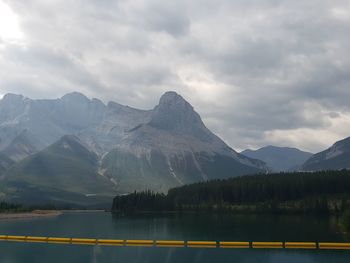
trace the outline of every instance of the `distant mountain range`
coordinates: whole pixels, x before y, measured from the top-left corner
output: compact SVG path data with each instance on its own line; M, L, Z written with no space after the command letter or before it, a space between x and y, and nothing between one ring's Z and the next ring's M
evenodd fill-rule
M314 155L304 163L301 169L306 171L329 170L350 169L350 137L349 137L335 143L335 144L326 150L321 152Z
M107 197L120 193L126 193L139 190L167 191L170 187L179 186L184 184L218 178L223 178L256 173L266 173L267 167L264 162L244 156L236 152L205 127L200 117L189 103L175 92L167 92L161 98L158 105L152 110L147 111L135 109L113 102L106 105L97 99L90 99L79 93L70 93L59 99L49 100L33 100L20 95L8 94L0 101L0 181L0 198L24 202L47 203L72 203L79 204L101 202Z
M294 148L267 146L255 151L249 149L238 154L205 126L199 115L188 102L175 92L167 92L161 97L158 105L153 110L139 110L113 102L106 104L97 99L89 99L82 94L74 92L65 95L61 98L50 100L33 100L20 95L6 94L0 102L0 200L14 201L19 203L52 204L72 204L80 206L93 206L104 203L108 204L114 195L149 189L158 192L165 192L170 188L191 183L250 174L264 174L270 171L308 171L350 168L350 137L336 143L330 149L314 155Z
M280 171L316 171L333 170L350 169L350 137L338 141L329 148L316 154L301 151L295 148L281 147L269 146L256 150L245 150L240 153L248 157L258 159L264 161L271 171L279 172Z
M299 171L304 162L310 158L313 154L309 152L305 152L295 148L283 147L270 146L266 146L257 150L245 150L240 153L248 157L258 159L264 161L271 170L275 172L286 171Z

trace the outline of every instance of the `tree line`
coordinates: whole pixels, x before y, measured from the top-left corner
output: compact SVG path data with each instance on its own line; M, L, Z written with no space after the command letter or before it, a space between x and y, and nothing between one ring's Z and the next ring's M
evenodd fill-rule
M15 204L4 202L0 202L0 213L15 212L23 212L28 211L28 208L26 208L19 204Z
M346 170L338 171L303 172L289 173L282 173L262 175L241 176L228 179L220 179L187 185L170 189L167 195L150 191L136 192L127 195L115 196L111 210L125 212L152 211L201 211L205 210L228 211L269 211L276 212L280 211L301 212L332 212L336 213L341 212L350 207L350 171Z

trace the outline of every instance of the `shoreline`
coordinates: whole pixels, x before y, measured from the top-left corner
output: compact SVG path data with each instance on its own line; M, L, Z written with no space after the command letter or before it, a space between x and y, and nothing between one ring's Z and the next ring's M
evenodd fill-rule
M30 212L10 213L0 213L0 220L4 220L21 219L32 219L39 218L54 217L58 216L62 214L62 211L54 210L35 210Z

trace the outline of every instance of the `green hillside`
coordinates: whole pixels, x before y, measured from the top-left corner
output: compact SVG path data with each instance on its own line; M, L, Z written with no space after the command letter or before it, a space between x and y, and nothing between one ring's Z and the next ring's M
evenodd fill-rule
M108 178L102 176L97 173L98 165L97 156L89 151L80 143L79 139L73 136L65 136L57 142L38 153L27 158L10 168L5 174L5 178L1 185L7 199L14 201L18 200L22 202L28 203L32 202L37 203L53 202L54 203L76 203L81 204L99 202L103 200L108 200L104 197L112 196L116 192L112 189L112 185Z

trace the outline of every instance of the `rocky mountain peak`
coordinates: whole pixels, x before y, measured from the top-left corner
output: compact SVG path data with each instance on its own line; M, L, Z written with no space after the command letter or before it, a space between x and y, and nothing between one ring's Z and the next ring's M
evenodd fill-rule
M13 120L19 115L26 110L27 106L29 105L31 100L21 95L14 94L10 93L9 93L4 96L2 100L0 100L0 124L5 121Z
M160 99L159 103L154 109L152 115L151 120L149 124L154 127L167 130L186 132L184 131L190 131L194 128L206 129L198 113L195 112L193 108L188 102L175 92L169 91L164 94Z
M66 93L61 99L64 101L71 102L90 102L90 101L84 94L77 92Z
M4 95L3 98L4 101L9 101L13 102L18 101L22 101L24 98L24 96L22 95L10 93L8 93Z
M3 96L2 100L0 100L0 104L12 107L15 107L17 105L21 105L25 102L24 101L28 100L28 99L21 95L9 93L8 93Z
M184 98L175 92L173 91L168 91L161 96L158 106L155 107L155 111L160 111L166 113L172 112L176 112L176 114L188 114L186 115L192 114L196 115L196 114L191 104L187 102Z
M168 106L176 104L180 105L180 104L184 105L189 104L184 98L175 92L173 91L167 91L169 92L165 92L161 97L159 101L159 105L168 105Z

